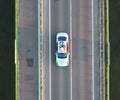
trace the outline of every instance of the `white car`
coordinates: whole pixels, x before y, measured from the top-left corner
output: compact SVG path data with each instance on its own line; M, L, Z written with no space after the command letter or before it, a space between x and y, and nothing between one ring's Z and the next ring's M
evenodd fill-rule
M69 41L68 34L63 32L59 32L61 33L57 33L56 40L56 42L57 52L55 53L56 57L56 62L57 66L64 67L69 65Z

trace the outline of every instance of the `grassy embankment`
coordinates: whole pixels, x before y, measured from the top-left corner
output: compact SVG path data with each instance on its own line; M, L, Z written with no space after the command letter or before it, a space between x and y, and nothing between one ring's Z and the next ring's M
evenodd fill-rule
M14 0L0 0L0 100L15 100L15 72L14 55L14 41L15 33L14 26L15 28L15 23L14 18L15 20L14 13Z
M110 63L111 61L110 72L110 100L120 100L120 0L110 0L109 4L110 3L109 7L110 5L110 38L111 48L110 46L111 51L110 54L111 52L111 57L110 61L111 59Z

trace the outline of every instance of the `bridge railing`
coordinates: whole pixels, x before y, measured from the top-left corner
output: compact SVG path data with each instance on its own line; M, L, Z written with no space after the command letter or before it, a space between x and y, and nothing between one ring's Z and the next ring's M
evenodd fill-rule
M104 13L105 7L105 2L104 4L105 1L104 0L100 0L100 100L105 100L105 93L106 95L105 90L105 18L104 20L105 16L105 11Z

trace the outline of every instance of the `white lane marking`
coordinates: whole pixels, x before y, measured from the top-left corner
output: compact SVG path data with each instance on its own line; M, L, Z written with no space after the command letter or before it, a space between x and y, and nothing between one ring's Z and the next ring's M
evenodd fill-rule
M58 98L60 98L57 100L64 100L65 94L65 90L64 92L65 87L64 89L65 84L63 84L64 82L64 80L63 80L65 76L64 77L64 73L63 70L59 70L59 74L58 72L59 76L59 88L60 86L59 90L59 94Z
M40 92L41 86L41 81L40 78L41 80L40 73L40 44L39 46L40 42L40 0L38 0L38 99L41 100L41 90Z
M72 100L72 0L70 0L70 52L71 50L70 55L70 66L71 70L70 68L71 73L70 71L70 77L71 77L70 81L71 85L70 83L71 86L70 91L71 98L69 99Z
M93 0L92 1L92 91L93 89L92 96L92 100L94 100L94 23L93 16L94 18L93 13L94 13L93 10Z
M49 0L49 100L51 100L51 0Z

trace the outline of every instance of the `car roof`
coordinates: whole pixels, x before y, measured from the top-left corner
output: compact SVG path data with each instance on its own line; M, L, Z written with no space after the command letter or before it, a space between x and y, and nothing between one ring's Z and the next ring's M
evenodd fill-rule
M58 41L58 53L66 53L67 51L67 42L65 41Z

